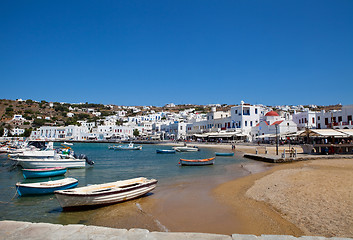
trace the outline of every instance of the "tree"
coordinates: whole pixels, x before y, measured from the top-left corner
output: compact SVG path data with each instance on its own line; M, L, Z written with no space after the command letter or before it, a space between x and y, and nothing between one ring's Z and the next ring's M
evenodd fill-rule
M24 133L21 135L24 137L29 137L31 135L32 129L33 128L28 128L30 129L25 129Z
M139 136L140 134L138 129L134 129L133 134L135 137Z

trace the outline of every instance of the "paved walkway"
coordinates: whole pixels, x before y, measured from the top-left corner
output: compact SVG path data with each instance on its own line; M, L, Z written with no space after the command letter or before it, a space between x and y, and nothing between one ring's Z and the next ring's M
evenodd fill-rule
M292 236L282 235L261 235L263 236L233 234L233 236L216 234L196 233L181 233L159 232L150 232L144 229L133 229L127 230L93 226L77 225L79 224L66 225L42 223L35 223L12 221L0 221L0 240L16 240L20 239L33 240L61 240L65 239L82 240L90 239L93 240L108 240L112 239L125 240L183 240L183 239L190 240L293 240L297 239L304 240L347 240L352 238L335 238L313 237L308 236L297 238Z
M351 154L341 154L343 155L336 154L330 155L326 155L296 154L298 155L294 158L290 157L283 158L279 152L279 155L265 154L253 154L247 153L243 155L245 156L244 157L251 159L256 160L267 162L276 163L290 162L297 161L314 160L325 159L353 159L353 155Z

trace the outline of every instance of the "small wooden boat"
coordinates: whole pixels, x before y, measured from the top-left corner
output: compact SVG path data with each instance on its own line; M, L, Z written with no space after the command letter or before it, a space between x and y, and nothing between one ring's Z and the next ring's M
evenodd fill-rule
M77 188L69 190L56 191L55 194L58 200L60 205L64 208L70 208L88 206L100 205L104 205L116 203L125 201L139 197L151 191L155 188L158 181L154 179L149 179L142 177L137 178L101 184L92 185L84 187Z
M203 159L190 159L192 160L184 159L180 159L179 164L183 166L197 166L206 165L210 165L214 164L215 160L215 157L211 157L213 158Z
M162 149L158 149L157 148L156 153L165 154L172 154L176 152L176 150L171 150L167 149L169 150Z
M179 152L195 152L200 150L196 147L192 147L184 146L182 147L174 147L175 150Z
M57 190L62 190L76 187L78 184L78 180L73 178L66 178L64 179L44 182L32 183L18 183L16 184L17 188L17 191L20 196L25 195L49 194Z
M61 167L52 167L54 168L49 168L31 169L22 169L22 171L24 178L33 178L46 177L50 177L63 175L67 172L67 168Z
M218 156L234 156L234 152L229 152L231 153L225 152L215 152L215 155Z
M142 150L142 146L141 145L137 146L133 146L135 145L132 143L131 143L127 145L120 145L114 148L114 150Z

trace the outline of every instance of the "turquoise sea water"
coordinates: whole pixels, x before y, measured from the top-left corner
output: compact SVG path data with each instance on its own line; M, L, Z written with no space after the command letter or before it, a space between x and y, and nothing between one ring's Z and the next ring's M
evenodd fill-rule
M233 164L240 163L247 160L236 157L217 157L215 165L209 166L202 166L182 167L178 165L179 158L193 159L196 158L208 158L214 156L214 149L203 148L198 152L167 154L156 154L156 149L171 149L171 146L144 145L142 150L128 151L121 151L107 150L110 144L98 143L76 143L72 148L78 154L82 153L87 155L89 159L95 162L94 167L87 167L83 169L69 169L64 177L73 177L79 180L78 187L85 186L88 184L96 184L143 176L149 178L154 178L158 180L160 184L168 184L180 180L186 180L204 176L217 175L222 175L228 165ZM1 165L0 170L0 220L12 220L38 222L61 223L61 224L76 223L70 212L63 212L54 195L17 197L15 184L18 182L32 182L53 180L63 178L63 176L50 178L24 180L20 167L13 167L11 161L6 159L6 155L0 155L0 161ZM90 211L90 215L85 216L87 218L91 217L92 212L100 211L100 208ZM82 215L86 212L82 212L81 218L85 219Z

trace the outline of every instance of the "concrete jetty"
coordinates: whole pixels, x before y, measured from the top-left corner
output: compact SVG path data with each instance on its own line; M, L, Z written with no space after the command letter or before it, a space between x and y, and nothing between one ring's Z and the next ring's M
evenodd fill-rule
M145 229L119 229L103 227L82 225L76 224L66 225L43 223L35 223L15 221L0 221L0 240L16 240L20 239L33 240L62 240L67 239L84 240L88 239L93 240L107 239L130 240L184 240L182 239L191 240L293 240L297 239L304 240L347 240L353 238L336 238L338 237L329 238L314 236L295 237L288 235L260 235L262 236L236 234L228 235L217 234L174 232L151 232Z
M247 158L260 161L274 163L281 163L299 161L313 160L322 159L353 159L353 155L351 154L347 154L341 155L337 154L331 155L322 155L302 154L297 154L296 157L283 157L282 155L262 154L255 154L247 153L243 155L246 159Z

